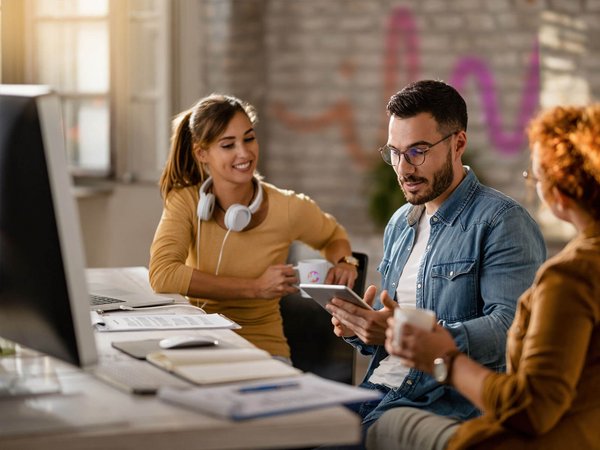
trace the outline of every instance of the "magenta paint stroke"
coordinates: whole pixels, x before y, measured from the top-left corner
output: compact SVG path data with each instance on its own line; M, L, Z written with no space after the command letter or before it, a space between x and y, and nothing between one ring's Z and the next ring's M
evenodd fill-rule
M514 155L524 147L525 135L524 130L538 107L540 83L539 64L539 47L536 39L531 54L518 113L511 131L504 131L500 108L497 101L498 89L495 82L493 73L482 59L475 56L459 57L448 82L463 93L467 81L472 78L476 81L483 107L485 123L492 146L497 151L504 155ZM421 78L421 64L418 32L412 11L404 6L392 9L385 35L384 58L384 93L387 99L397 91L400 72L403 68L405 75L405 84ZM351 103L347 100L341 100L326 110L311 117L302 117L292 113L286 105L280 104L272 105L275 117L287 126L300 132L318 131L331 126L339 126L344 130L351 130L344 133L343 140L356 163L363 166L368 165L370 152L360 147L356 134L357 127ZM404 68L399 60L401 45L404 45ZM381 126L383 141L387 135L387 126ZM343 72L347 60L341 66Z
M499 89L496 87L493 74L486 64L480 59L476 57L465 57L460 59L456 65L450 78L449 83L459 91L464 91L465 84L471 77L475 79L481 98L488 134L493 146L502 153L506 155L513 155L519 152L525 145L525 128L535 112L539 104L540 77L539 70L539 46L536 39L530 57L529 66L522 92L521 100L517 116L512 131L506 131L501 120L500 108L497 99Z
M393 10L389 20L386 34L385 49L384 88L388 98L397 91L397 82L396 69L399 65L398 58L400 45L401 41L404 45L406 55L406 72L407 84L418 79L421 65L419 47L417 27L413 15L410 10L404 7L398 7Z

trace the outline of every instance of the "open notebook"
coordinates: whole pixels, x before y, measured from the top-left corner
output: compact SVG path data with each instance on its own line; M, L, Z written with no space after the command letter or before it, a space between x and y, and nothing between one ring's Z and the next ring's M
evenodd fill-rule
M146 355L146 359L153 364L196 384L203 385L282 377L298 375L301 371L271 357L270 353L257 348L227 348L209 347L211 348L193 349L163 350Z

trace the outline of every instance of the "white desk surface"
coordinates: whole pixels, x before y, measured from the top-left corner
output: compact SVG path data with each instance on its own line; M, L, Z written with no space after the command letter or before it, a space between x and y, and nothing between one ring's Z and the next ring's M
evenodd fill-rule
M54 363L62 389L61 393L25 398L0 399L0 450L20 450L119 449L250 449L271 448L275 449L357 443L360 436L360 421L358 416L343 407L334 407L237 422L213 417L165 403L152 396L129 395L72 366L55 361ZM106 332L95 334L100 361L105 362L130 358L111 347L111 341L159 338L180 333L182 331L167 331ZM186 330L186 334L193 332L214 335L217 339L241 346L252 346L231 330ZM181 308L183 312L189 312L189 308Z

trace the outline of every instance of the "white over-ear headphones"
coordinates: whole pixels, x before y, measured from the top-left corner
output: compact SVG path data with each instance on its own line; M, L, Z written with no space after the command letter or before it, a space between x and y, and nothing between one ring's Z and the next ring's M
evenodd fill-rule
M263 194L261 184L257 178L252 178L256 188L256 194L250 205L246 206L241 204L233 204L226 211L224 219L225 227L231 231L241 231L247 227L250 222L252 216L259 208L262 202ZM214 194L208 192L213 182L212 177L208 177L206 181L201 186L199 190L199 200L197 208L197 213L199 220L208 221L212 216L216 200Z

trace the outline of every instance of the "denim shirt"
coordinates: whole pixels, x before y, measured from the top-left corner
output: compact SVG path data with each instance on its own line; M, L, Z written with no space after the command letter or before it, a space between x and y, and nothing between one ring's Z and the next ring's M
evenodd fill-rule
M495 371L505 370L505 345L507 331L513 319L518 298L533 281L536 270L546 257L545 242L537 224L523 207L512 199L495 190L480 184L473 171L465 167L467 174L461 183L430 219L431 232L417 273L416 306L435 311L438 320L453 336L460 350L473 359ZM411 369L401 386L390 390L384 389L385 396L373 411L363 413L366 423L376 420L385 410L398 406L410 406L423 408L439 414L468 419L479 414L478 410L452 388L439 384L428 374ZM397 283L414 244L419 220L425 209L424 205L414 206L407 203L393 215L385 229L383 257L378 269L382 277L382 288L395 300ZM365 387L378 388L367 381L381 360L388 355L383 346L366 345L357 338L348 338L349 342L358 348L361 353L373 355L363 383ZM376 309L382 308L377 298Z

